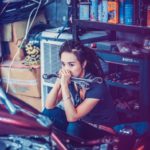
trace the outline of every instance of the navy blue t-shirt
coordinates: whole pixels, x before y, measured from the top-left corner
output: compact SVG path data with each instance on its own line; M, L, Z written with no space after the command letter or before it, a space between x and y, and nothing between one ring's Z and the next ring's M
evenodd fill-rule
M86 97L87 98L99 99L99 101L95 107L84 117L80 120L86 121L86 122L95 124L100 125L100 124L102 125L113 126L118 123L118 120L114 105L113 104L112 98L111 98L109 90L104 81L102 84L96 83L92 83L89 89L87 91L86 89L85 98L86 101ZM69 88L72 96L74 100L74 102L76 106L80 104L81 102L78 93L75 89L73 84L70 84ZM89 99L91 100L93 99Z

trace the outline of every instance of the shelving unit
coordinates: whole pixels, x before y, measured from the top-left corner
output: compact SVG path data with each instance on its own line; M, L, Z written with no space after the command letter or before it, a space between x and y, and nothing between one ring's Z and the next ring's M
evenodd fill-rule
M139 68L139 79L140 83L138 86L132 85L127 85L120 83L109 81L111 80L106 81L108 85L116 87L122 88L139 92L139 104L141 108L140 107L139 118L141 120L145 120L149 119L150 107L150 77L150 56L146 55L140 56L139 57L137 56L121 54L109 53L108 52L99 50L99 51L96 52L98 56L102 57L106 62L110 63L110 62L115 64L133 66L138 66Z
M75 19L74 21L74 25L76 26L89 28L94 29L108 30L115 31L128 32L132 33L145 34L150 34L150 29L147 27L142 26L128 25L119 24L115 24L101 23L97 21L91 21L83 20Z
M122 83L109 80L106 80L106 82L109 86L113 88L117 88L118 90L123 89L135 92L138 94L139 104L140 108L138 112L138 116L137 120L150 120L149 113L150 115L150 55L148 54L133 55L129 54L123 54L118 52L104 51L100 50L96 50L97 55L104 59L108 64L112 64L115 66L119 65L120 66L134 66L138 67L139 83L140 84L135 85L129 84L131 85L127 85ZM99 30L108 30L112 32L112 39L116 39L116 32L121 32L122 34L126 33L130 33L142 35L146 35L144 36L150 35L150 28L148 27L131 25L111 24L105 23L101 23L97 21L93 21L81 20L78 19L77 4L76 0L73 0L72 3L73 13L72 11L73 21L73 27L72 25L73 31L73 36L74 40L78 40L78 30L79 28Z

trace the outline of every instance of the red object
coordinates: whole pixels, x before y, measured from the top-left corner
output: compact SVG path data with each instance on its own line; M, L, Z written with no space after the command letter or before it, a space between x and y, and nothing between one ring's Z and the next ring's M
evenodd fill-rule
M40 124L36 119L36 118L30 116L20 111L17 111L16 114L10 114L6 108L3 104L0 104L0 135L8 135L12 134L17 135L29 135L27 136L34 135L41 135L39 136L46 135L44 136L49 135L51 131L49 127L45 127ZM8 95L9 100L14 104L18 105L19 106L24 109L29 111L36 115L40 113L35 109L23 102L16 98L12 96Z
M96 48L96 43L92 43L90 47L92 48Z

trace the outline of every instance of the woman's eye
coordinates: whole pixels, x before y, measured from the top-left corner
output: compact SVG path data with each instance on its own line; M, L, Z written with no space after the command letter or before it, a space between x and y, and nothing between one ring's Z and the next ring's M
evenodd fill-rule
M65 66L65 64L63 63L61 63L61 66Z
M73 67L75 65L73 64L69 64L69 66Z

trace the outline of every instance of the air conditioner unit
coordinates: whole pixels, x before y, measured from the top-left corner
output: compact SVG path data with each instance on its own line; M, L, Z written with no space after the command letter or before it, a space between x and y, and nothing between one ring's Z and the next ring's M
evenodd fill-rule
M54 73L55 73L59 70L60 66L59 53L60 46L61 46L63 42L56 41L42 40L41 43L41 72L42 76L44 74L49 74L47 75ZM51 79L47 79L49 80L43 79L45 80L43 81L48 83L53 84L55 80L53 78Z
M59 51L62 44L67 40L72 39L72 35L71 34L63 33L60 35L58 39L57 40L58 33L56 32L44 31L42 34L40 43L41 55L41 88L42 108L44 108L45 103L47 95L52 87L56 79L57 78L47 79L43 79L43 74L51 74L55 73L59 71L60 67Z

